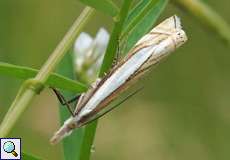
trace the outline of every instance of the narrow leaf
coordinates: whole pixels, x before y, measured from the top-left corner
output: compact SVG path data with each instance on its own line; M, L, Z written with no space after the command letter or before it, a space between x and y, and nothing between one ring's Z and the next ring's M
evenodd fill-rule
M105 75L103 74L108 71L110 68L113 62L113 60L117 51L119 45L118 41L121 33L122 32L122 28L123 26L128 13L129 8L131 4L132 0L126 0L128 1L124 1L124 3L120 12L119 15L118 21L115 21L114 29L113 29L108 46L104 57L99 76Z
M72 80L60 75L53 73L52 73L47 82L47 85L53 87L67 90L72 91L78 93L84 92L87 88L86 86L79 82ZM0 62L0 75L3 75L17 78L22 79L26 79L34 77L38 72L38 70L27 67L19 66L2 62Z
M149 0L145 1L141 1L133 8L131 12L127 18L125 22L124 28L122 32L121 38L125 35L126 35L132 31L132 30L142 19L151 8L153 8L158 1L156 0Z
M134 23L135 25L127 35L126 34L122 40L121 38L121 43L125 43L125 53L130 50L135 43L145 34L151 29L162 12L166 6L168 2L168 0L158 0L154 3L149 3L149 1L146 1L144 0L137 4L137 5L131 12L126 22L127 24L130 23ZM138 23L135 21L137 21L135 18L137 17L138 19ZM149 6L151 6L150 10L149 7ZM135 23L133 22L134 20L135 22Z
M70 136L66 137L63 141L63 147L65 160L89 160L91 153L91 147L93 142L94 136L94 132L97 126L93 123L86 127L82 127L78 129L75 130ZM61 63L60 63L58 67L57 72L63 75L72 79L74 79L74 73L73 68L74 70L73 64L71 50L63 59ZM65 106L60 105L60 116L61 124L63 124L65 120L69 118L71 116ZM61 91L65 97L72 97L75 95L73 94L65 91Z
M25 160L41 160L41 159L36 157L33 155L28 154L23 152L22 155L22 159Z
M65 160L77 160L80 153L79 148L79 143L81 140L77 132L72 132L74 133L67 137L63 140L63 148ZM62 60L60 64L58 66L57 72L62 75L72 79L74 79L74 74L72 56L71 51L69 51ZM65 122L64 121L70 117L70 114L67 109L66 106L64 106L60 104L59 106L59 110L61 125ZM74 96L74 94L69 92L63 91L63 90L61 91L64 97L68 97L70 98Z
M119 9L115 3L111 0L80 0L81 2L94 8L99 11L101 11L113 17L114 17L118 14L119 10Z
M115 22L115 24L110 40L106 53L106 55L103 61L103 64L100 71L100 76L110 68L112 63L113 58L116 52L118 46L117 39L120 35L123 24L126 17L128 13L129 7L132 1L133 0L128 0L123 2L122 8L119 14L120 19L119 20L118 22ZM78 160L88 160L90 159L90 155L93 144L93 142L95 135L97 125L97 121L95 121L91 123L82 128L78 129L77 132L79 135L79 139L80 137L79 143L81 143L82 144L80 149L78 150L80 151L79 153L80 155Z

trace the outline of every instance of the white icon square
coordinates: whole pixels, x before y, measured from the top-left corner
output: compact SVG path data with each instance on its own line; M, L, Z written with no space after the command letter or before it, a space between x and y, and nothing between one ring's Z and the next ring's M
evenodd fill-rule
M0 138L1 151L0 154L0 160L20 160L21 158L21 139L19 138Z

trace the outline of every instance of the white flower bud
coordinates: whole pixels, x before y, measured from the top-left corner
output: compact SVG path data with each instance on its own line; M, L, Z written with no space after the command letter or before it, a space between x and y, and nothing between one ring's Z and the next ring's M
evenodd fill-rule
M76 71L79 79L84 82L89 83L90 83L95 80L99 71L104 55L109 39L109 35L107 31L103 28L100 28L96 35L97 36L93 39L89 34L82 32L77 39L74 45L75 65Z

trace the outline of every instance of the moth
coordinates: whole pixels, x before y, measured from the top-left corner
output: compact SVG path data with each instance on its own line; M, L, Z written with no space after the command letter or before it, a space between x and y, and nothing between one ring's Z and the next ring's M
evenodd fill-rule
M175 14L161 23L154 28L147 34L141 38L129 52L125 58L120 61L102 78L97 80L87 92L82 94L79 99L75 110L73 114L70 118L66 120L62 127L55 133L51 140L51 143L54 144L58 142L66 136L71 134L72 131L76 128L78 128L96 119L111 110L111 108L107 106L114 100L124 91L128 88L147 72L151 67L155 65L187 41L186 33L182 29L180 20Z

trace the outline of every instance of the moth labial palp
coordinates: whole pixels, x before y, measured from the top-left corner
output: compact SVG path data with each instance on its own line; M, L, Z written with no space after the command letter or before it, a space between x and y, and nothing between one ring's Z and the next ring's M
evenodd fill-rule
M55 134L51 140L51 143L55 143L59 142L62 138L69 134L75 128L81 127L85 124L89 123L91 119L95 119L101 115L106 110L110 110L106 107L110 106L108 104L118 97L118 95L127 89L147 71L151 68L151 66L155 65L187 41L187 37L185 33L182 29L180 21L177 16L172 16L161 23L154 28L147 34L140 39L123 60L119 61L117 65L112 68L109 73L104 76L101 80L97 82L95 86L91 88L85 93L81 96L74 112L74 116L69 118L59 130Z

